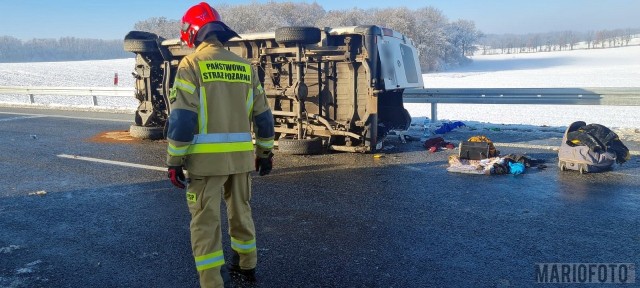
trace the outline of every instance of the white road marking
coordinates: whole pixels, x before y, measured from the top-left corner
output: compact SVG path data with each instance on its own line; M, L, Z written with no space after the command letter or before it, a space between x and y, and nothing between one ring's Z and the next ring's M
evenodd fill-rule
M122 122L131 123L134 121L132 120L115 119L101 118L86 117L72 116L59 115L39 114L20 113L6 112L0 112L0 114L16 115L31 116L35 116L31 118L35 118L45 117L62 118L70 119L91 120L105 121L118 122ZM4 119L0 119L0 121L9 121ZM16 117L14 118L18 118L20 117Z
M109 160L95 158L64 154L61 154L57 157L63 158L79 160L93 162L108 164L129 167L151 170L167 172L167 167L162 167L146 165L132 163L124 162Z
M19 120L30 119L47 117L48 116L40 115L31 115L29 116L21 116L9 118L0 119L0 122L5 122Z

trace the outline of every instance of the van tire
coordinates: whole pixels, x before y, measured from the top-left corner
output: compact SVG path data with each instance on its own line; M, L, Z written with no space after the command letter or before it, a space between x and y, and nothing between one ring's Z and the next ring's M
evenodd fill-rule
M126 39L124 42L124 50L128 52L139 53L148 53L159 52L157 44L155 40L150 40L130 39Z
M125 51L129 52L138 53L148 53L159 52L158 44L157 40L160 38L157 35L149 32L141 31L130 31L125 37L123 46Z
M163 137L163 127L148 127L136 125L131 125L129 131L129 133L132 137L140 139L157 140L162 139Z
M307 155L318 154L322 153L323 149L322 140L320 137L315 137L310 139L300 139L282 138L278 140L278 152L283 154L302 155Z
M276 29L275 34L275 41L278 43L306 44L315 44L319 42L321 38L321 32L319 28L315 27L282 27Z

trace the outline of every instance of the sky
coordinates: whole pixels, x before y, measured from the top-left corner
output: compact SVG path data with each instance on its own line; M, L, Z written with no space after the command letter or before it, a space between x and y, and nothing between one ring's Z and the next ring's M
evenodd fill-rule
M430 6L441 10L446 17L453 21L459 19L474 21L478 29L487 34L515 33L520 34L568 30L581 31L622 28L640 28L640 0L440 0L404 0L399 2L384 0L350 1L330 0L317 2L327 10L382 8L404 6L413 9ZM185 0L181 1L173 0L113 0L109 1L101 0L0 0L0 11L4 12L0 20L0 36L12 36L20 39L72 37L84 38L121 39L131 30L136 22L153 17L165 17L169 19L179 19L189 7L202 1ZM250 1L226 0L218 3L237 4L246 4ZM314 1L292 1L309 3ZM209 1L214 7L217 2ZM263 3L269 1L253 1Z

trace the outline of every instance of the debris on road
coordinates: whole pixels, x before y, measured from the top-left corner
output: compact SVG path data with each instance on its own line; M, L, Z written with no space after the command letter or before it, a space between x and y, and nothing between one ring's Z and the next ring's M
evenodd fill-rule
M39 196L43 196L47 194L47 192L43 190L40 190L42 191L32 192L28 193L29 196L33 196L35 195Z
M7 247L0 247L0 254L7 254L12 252L21 248L20 246L16 245L11 245Z

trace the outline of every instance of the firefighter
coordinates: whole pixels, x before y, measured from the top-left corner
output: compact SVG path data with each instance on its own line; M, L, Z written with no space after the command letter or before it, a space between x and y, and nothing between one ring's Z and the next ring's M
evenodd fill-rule
M181 41L189 47L196 47L195 52L184 57L179 64L169 98L171 111L167 129L168 151L167 161L169 178L176 187L184 189L186 183L186 200L191 216L190 229L193 255L202 287L222 287L229 284L226 270L244 280L255 281L255 269L257 260L255 228L249 203L251 196L251 182L250 171L254 169L262 176L270 173L272 166L274 131L273 117L258 76L247 61L224 48L223 44L233 37L239 37L235 32L222 22L219 13L206 3L202 2L190 8L182 18ZM220 213L221 198L224 198L227 209L230 241L232 250L230 262L226 267L223 252ZM251 132L252 126L255 134L255 152ZM186 182L183 169L189 170Z

